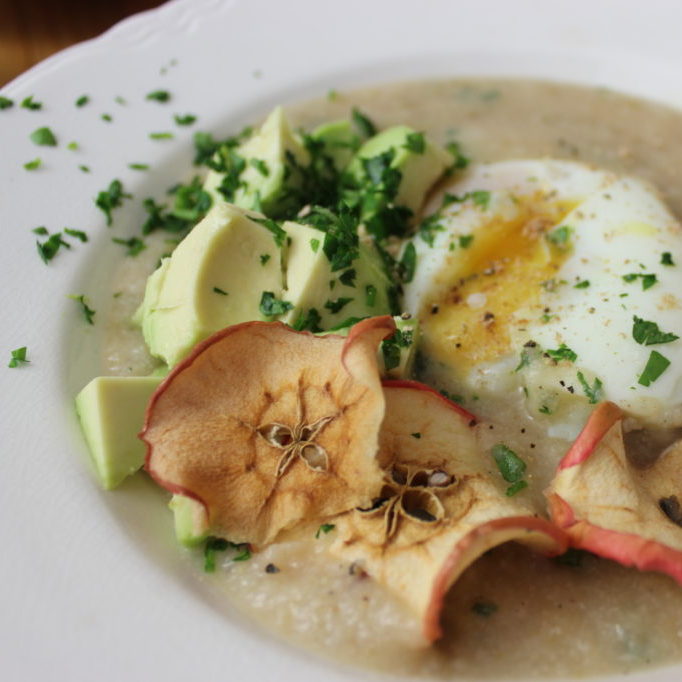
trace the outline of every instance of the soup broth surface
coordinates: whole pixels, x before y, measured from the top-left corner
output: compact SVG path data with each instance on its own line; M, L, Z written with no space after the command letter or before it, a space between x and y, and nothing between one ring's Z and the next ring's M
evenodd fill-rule
M538 556L513 543L490 551L471 566L450 591L442 616L445 635L434 647L424 647L416 620L395 597L327 552L334 533L317 538L312 528L293 539L270 547L245 562L232 562L229 553L221 556L217 574L203 575L201 556L187 553L200 578L211 583L218 599L291 642L326 658L398 674L437 678L543 678L624 672L682 661L682 588L663 575L641 573L589 555L574 555L563 562ZM682 113L602 89L520 80L454 80L389 85L347 93L333 93L317 101L298 103L286 108L293 125L309 129L325 121L349 116L352 107L358 107L381 128L396 124L408 124L442 145L455 140L473 163L547 157L582 161L653 182L677 216L682 216L682 145ZM147 374L155 365L129 319L143 297L145 281L167 246L161 237L136 259L125 259L117 275L102 358L102 374ZM547 437L516 400L504 398L493 403L465 406L481 417L490 444L501 441L511 445L528 464L528 493L539 501L568 442Z

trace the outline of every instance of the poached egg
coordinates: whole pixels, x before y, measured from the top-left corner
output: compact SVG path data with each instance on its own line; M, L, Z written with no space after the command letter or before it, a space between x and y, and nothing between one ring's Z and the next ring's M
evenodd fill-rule
M633 177L625 177L578 162L549 160L521 160L475 165L432 198L419 231L412 239L416 255L415 273L404 289L406 310L420 319L423 335L422 350L430 380L465 399L521 392L529 414L549 421L553 435L572 438L596 402L610 400L620 405L641 427L682 427L682 253L682 228L653 187Z

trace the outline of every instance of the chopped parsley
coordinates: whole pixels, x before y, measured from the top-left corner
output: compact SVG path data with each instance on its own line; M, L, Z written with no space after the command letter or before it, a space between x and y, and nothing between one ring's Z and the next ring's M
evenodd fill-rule
M57 146L57 139L49 127L41 127L32 132L30 136L31 141L40 146Z
M521 480L516 482L511 485L506 489L505 494L507 497L511 497L515 495L522 490L528 487L528 483L524 480Z
M90 168L86 165L79 165L78 167L81 171L85 173L89 173L90 172Z
M662 252L661 257L660 264L667 266L674 266L675 264L673 260L672 255L670 252Z
M355 287L355 279L357 274L355 269L351 268L352 269L345 270L339 277L339 281L346 286ZM333 286L330 282L330 287Z
M419 432L415 432L410 434L413 438L417 439L421 439L421 433Z
M661 376L671 363L666 357L654 350L650 354L648 361L643 371L638 380L638 383L643 386L647 387Z
M590 285L590 281L588 280L582 280L580 281L574 285L574 288L579 289L584 289L589 287Z
M42 226L38 226L38 227L32 229L32 232L39 235L43 235L44 236L49 234L49 233L46 227Z
M507 496L512 496L527 486L522 484L526 468L526 463L512 450L506 445L500 443L493 446L491 453L504 480L514 485L508 487L506 492Z
M292 326L296 331L309 331L313 333L318 333L322 331L320 324L321 320L321 317L318 311L314 308L310 308L304 316L302 312Z
M435 233L444 231L445 227L440 222L441 216L438 212L429 216L422 221L419 227L419 237L430 247L434 246Z
M633 315L633 324L632 335L635 341L642 345L652 345L669 343L678 339L680 337L672 333L662 332L655 322L645 320Z
M16 368L23 364L29 363L29 360L27 360L27 348L26 346L10 351L11 357L8 366L10 368Z
M498 606L494 603L480 600L474 603L471 608L472 612L478 615L486 618L492 616L498 610Z
M489 206L491 195L490 191L480 190L475 190L470 193L471 198L474 205L482 210L487 210Z
M251 217L252 220L262 225L272 233L276 246L279 248L283 247L286 241L287 237L286 231L274 220L267 218L259 218Z
M53 259L61 247L67 248L71 248L67 242L63 240L61 232L52 234L45 242L36 241L36 246L39 254L44 263L46 264ZM39 234L46 234L41 231Z
M647 290L657 283L657 278L656 274L650 273L646 274L642 273L628 273L630 274L623 275L622 278L626 283L631 283L639 279L641 280L643 290Z
M336 527L335 524L326 523L321 525L318 529L315 534L315 539L319 539L323 533L325 535L331 532Z
M82 231L69 228L64 228L64 232L68 235L78 239L82 242L87 242L88 238L86 233Z
M459 246L465 249L470 246L474 239L474 235L461 235L458 239Z
M86 322L91 325L94 325L94 318L96 311L90 308L87 304L85 296L81 294L82 295L69 295L69 297L79 303L80 308Z
M112 210L121 206L125 198L132 198L132 195L124 192L122 182L116 178L110 184L108 188L99 192L95 201L96 206L102 210L106 217L106 223L109 227L112 223Z
M72 141L67 144L67 149L71 151L76 151L79 149L79 145L76 141Z
M352 118L353 122L361 134L365 137L372 137L377 133L377 129L374 123L364 114L358 108L353 108L352 113Z
M367 307L374 307L376 301L377 291L376 287L370 284L365 287L366 296L366 300L365 300Z
M211 536L206 541L204 549L204 571L208 573L215 572L216 566L216 556L217 552L225 551L232 548L238 552L232 559L232 561L239 562L251 559L251 553L248 544L236 544L224 539Z
M193 124L197 121L197 116L190 114L181 115L175 114L174 119L175 123L180 126L188 126Z
M148 164L140 163L129 163L127 167L133 170L145 171L149 169L149 165Z
M281 315L294 308L292 303L285 301L276 298L273 292L263 291L259 307L261 313L267 317L273 317Z
M263 177L268 177L270 173L269 168L267 164L264 160L256 158L251 158L249 161L249 165L256 169Z
M237 562L248 561L251 557L251 550L247 544L236 545L236 547L239 551L239 553L235 555L232 559L232 561Z
M213 287L213 292L225 296L229 295L227 294L229 293L220 288L216 286Z
M88 95L81 95L75 102L75 106L80 108L81 107L85 106L90 100L90 99Z
M346 305L354 300L353 298L345 297L341 297L335 300L327 300L324 305L324 308L328 310L333 314L337 313L345 307Z
M312 238L314 239L310 239L310 246L313 252L317 253L318 250L320 245L320 240L318 239Z
M150 139L156 140L160 140L173 139L175 135L171 132L165 131L163 132L153 132L149 134Z
M424 154L426 147L426 141L423 133L417 132L407 134L404 148L416 154Z
M23 164L24 169L29 170L35 170L41 167L42 163L42 159L38 157Z
M141 239L137 237L132 237L128 239L116 238L112 238L112 242L124 246L127 250L126 255L133 257L137 255L146 248L145 242Z
M596 404L599 400L601 398L603 385L599 378L595 377L593 384L590 387L590 385L581 371L577 371L577 377L585 394L589 401L589 404Z
M402 282L407 283L411 282L413 280L416 268L417 260L416 250L413 242L409 241L405 247L399 263Z
M103 113L102 115L101 113L101 118L103 121L108 122L108 123L113 121L113 117L109 114L107 113Z
M546 351L547 355L552 359L558 361L562 360L566 360L570 362L574 362L578 358L577 354L563 343L558 347L558 349Z
M174 200L171 212L173 216L185 221L191 226L203 217L210 208L212 204L212 199L209 193L203 189L200 178L196 175L189 184L181 184L175 187L171 192L174 196Z
M0 95L0 110L4 110L12 107L14 104L13 100L4 96Z
M547 241L559 248L565 249L569 244L575 229L567 225L562 225L549 232L546 236Z
M33 100L33 95L29 95L28 97L24 98L21 102L20 107L30 110L38 110L42 109L43 103L39 102Z
M452 174L456 170L460 170L466 168L471 160L462 153L459 143L453 141L446 144L446 150L452 155L454 160L447 172L448 174Z
M324 232L323 251L330 263L332 272L348 269L354 260L359 257L359 240L357 232L357 219L347 205L343 204L340 208L338 214L320 206L315 206L302 220L305 224L310 224Z
M381 345L381 349L386 371L399 367L401 359L401 349L405 348L409 348L413 341L413 332L410 330L403 330L397 329L390 338L384 340Z
M268 261L270 260L271 256L272 255L265 253L267 254L261 254L259 258L260 258L260 262L262 266L265 266Z
M170 100L171 96L169 92L165 90L155 90L147 94L145 99L150 101L154 101L162 103L166 103Z
M530 364L530 353L525 349L521 351L519 364L517 366L514 371L517 372Z

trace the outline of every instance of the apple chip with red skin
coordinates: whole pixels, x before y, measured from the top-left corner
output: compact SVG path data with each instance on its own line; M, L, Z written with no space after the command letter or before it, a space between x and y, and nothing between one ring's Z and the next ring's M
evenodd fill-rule
M331 549L335 554L358 564L373 578L403 599L422 621L425 639L432 642L441 635L439 617L446 592L466 568L485 551L506 541L517 540L549 554L561 553L566 546L565 534L546 520L537 517L531 505L516 497L506 497L492 458L479 445L473 416L428 387L412 381L386 381L384 385L386 412L380 435L378 460L384 472L384 486L372 505L349 512L336 519L337 537Z
M546 492L553 520L568 533L572 545L629 566L666 573L682 584L682 441L672 445L649 467L638 469L627 459L622 427L623 413L614 403L604 402L597 407L573 445L561 461L554 479Z
M295 331L279 322L249 322L224 329L197 346L172 372L150 399L141 438L148 444L146 471L165 489L197 499L207 510L210 532L238 543L247 542L258 546L272 542L283 531L370 503L381 483L381 472L375 459L380 426L384 413L384 400L377 364L377 348L382 340L396 328L390 316L367 319L353 326L347 338L334 335L320 336Z

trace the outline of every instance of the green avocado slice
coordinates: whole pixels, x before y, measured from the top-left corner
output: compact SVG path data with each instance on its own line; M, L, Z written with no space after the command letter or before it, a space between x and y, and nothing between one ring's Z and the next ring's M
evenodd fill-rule
M291 129L282 107L277 107L271 113L257 132L250 138L236 149L236 155L246 164L239 176L240 186L232 196L225 197L219 189L225 177L224 173L212 170L208 175L204 184L204 189L209 192L215 201L223 201L227 199L239 207L259 211L273 218L278 218L286 215L297 201L290 191L299 187L301 178L296 165L306 166L310 161L309 154L298 137Z
M349 163L360 144L360 140L353 128L351 122L345 119L342 119L322 124L313 130L311 134L313 138L322 142L324 146L324 152L333 160L335 168L340 171L344 169Z
M256 222L256 216L226 202L217 202L205 217L178 246L170 257L148 279L143 302L134 318L141 324L144 337L151 354L172 366L182 359L194 345L216 331L230 325L259 318L259 308L262 292L272 292L278 298L282 290L284 255L286 248L286 234L277 227Z
M184 495L174 494L168 505L174 515L174 528L177 542L186 547L194 547L202 543L208 536L209 529L205 507L199 502Z
M143 442L137 438L137 433L142 429L147 402L162 380L161 376L131 377L113 377L101 376L92 380L80 391L75 400L76 410L98 479L104 489L116 488L125 478L134 473L143 465L146 450Z
M379 257L373 245L361 243L359 247L359 255L347 269L333 273L331 264L324 252L325 233L313 227L293 222L285 222L282 227L286 231L289 241L287 264L286 300L292 303L293 307L281 320L295 328L301 328L301 321L309 318L311 309L318 328L327 329L337 326L350 318L359 318L382 315L390 312L388 292L390 282L382 267ZM313 332L320 329L307 327Z
M390 168L399 172L400 176L395 196L386 198L397 205L407 207L414 215L420 210L427 192L453 162L452 155L429 141L426 137L408 126L399 125L384 130L365 142L350 162L347 171L350 177L360 186L367 184L378 184L378 177L372 177L367 162L384 154L390 154Z

